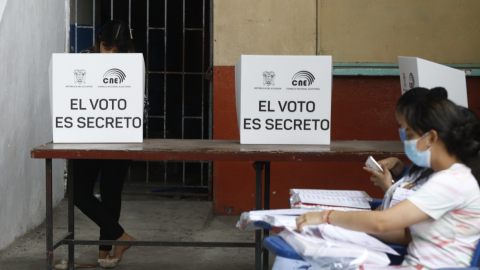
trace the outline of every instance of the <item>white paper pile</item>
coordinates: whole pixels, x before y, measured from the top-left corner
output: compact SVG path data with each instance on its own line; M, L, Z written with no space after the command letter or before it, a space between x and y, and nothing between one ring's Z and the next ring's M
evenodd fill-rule
M373 200L366 192L362 191L340 190L303 189L291 189L290 192L291 195L290 200L290 204L292 208L320 208L323 210L327 210L331 209L335 210L352 211L369 211L371 208L369 202Z
M243 231L247 231L251 230L260 229L253 224L257 221L264 221L268 223L273 227L280 227L285 225L283 224L293 224L291 223L286 223L286 220L295 220L299 216L306 213L320 211L316 209L279 209L277 210L262 210L246 212L242 213L240 219L237 223L236 227ZM296 223L292 225L296 228Z

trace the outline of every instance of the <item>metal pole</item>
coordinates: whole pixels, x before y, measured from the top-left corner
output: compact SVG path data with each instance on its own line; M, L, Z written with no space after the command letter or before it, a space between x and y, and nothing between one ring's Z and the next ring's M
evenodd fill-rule
M146 33L146 76L145 80L146 92L147 100L149 97L149 46L149 33L150 29L149 20L149 12L150 14L149 6L150 2L151 1L147 0L147 7L146 14L147 12ZM146 184L148 184L149 180L149 161L146 161ZM149 138L149 131L148 127L149 123L148 118L146 119L145 128L145 134L146 138Z
M70 4L70 0L65 0L65 21L66 25L65 46L65 53L69 53L70 51L70 34L71 36L70 29L71 29L70 25L71 15Z
M55 264L53 242L53 214L52 191L52 159L46 159L46 258L47 270L51 270L55 269Z
M95 11L96 13L95 7L96 5L95 0L93 0L93 18L92 31L93 41L93 45L95 45L95 33L96 35L95 26Z
M167 128L166 130L167 114L167 6L168 0L165 0L164 17L164 105L163 110L164 116L163 120L164 132L163 136L165 140L166 138L166 134ZM165 186L167 183L167 161L165 161L164 164L164 180Z
M256 171L256 194L255 192L256 198L255 209L257 210L261 210L262 208L262 174L264 166L264 162L260 162L258 161L253 164L253 165ZM261 269L261 265L262 245L261 230L256 230L255 233L255 268L256 270L260 270Z
M77 1L79 0L75 0L75 53L77 53L78 37L77 32L78 22L78 18L77 14L78 12L78 5Z
M210 0L209 21L210 42L209 46L210 50L209 60L210 64L209 67L212 68L212 75L211 79L209 83L209 130L209 139L212 140L213 138L213 77L214 79L213 72L213 0ZM209 160L208 165L208 192L209 196L208 197L211 202L213 199L213 162Z
M266 210L270 209L270 162L265 162L265 170L264 191L264 209ZM264 270L268 270L269 268L269 251L262 247L263 251L263 268ZM263 240L264 238L269 236L269 230L265 229L263 231Z
M71 235L67 239L75 239L74 232L74 197L73 188L74 160L68 160L68 172L67 181L68 203L68 231ZM68 248L68 261L69 269L72 270L74 269L74 245L69 243Z

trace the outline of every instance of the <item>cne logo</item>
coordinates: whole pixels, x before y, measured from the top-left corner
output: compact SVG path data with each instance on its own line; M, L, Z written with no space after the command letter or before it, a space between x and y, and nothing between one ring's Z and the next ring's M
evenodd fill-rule
M77 84L85 84L86 82L86 71L82 69L83 70L79 70L78 69L74 70L74 83Z
M415 83L415 81L414 77L412 73L410 73L409 76L409 85L410 89L414 87Z
M126 77L125 73L121 70L116 68L114 68L109 70L104 74L103 78L103 82L106 84L120 84L124 81Z
M315 80L315 78L312 73L311 73L307 71L299 71L293 76L292 81L292 85L295 86L310 86Z

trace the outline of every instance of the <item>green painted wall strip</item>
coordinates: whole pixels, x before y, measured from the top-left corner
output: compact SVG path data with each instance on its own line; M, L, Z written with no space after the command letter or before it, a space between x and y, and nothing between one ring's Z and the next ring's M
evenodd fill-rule
M333 75L344 76L399 76L398 64L388 63L333 63ZM446 64L444 65L466 71L467 76L480 76L480 64Z

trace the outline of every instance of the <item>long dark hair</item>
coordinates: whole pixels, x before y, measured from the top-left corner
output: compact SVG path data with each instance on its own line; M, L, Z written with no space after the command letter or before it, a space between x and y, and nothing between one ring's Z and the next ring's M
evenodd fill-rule
M409 127L420 135L422 135L431 130L435 130L442 141L445 145L448 153L455 155L467 166L472 170L472 173L479 182L480 178L480 158L479 154L480 148L480 120L474 113L466 108L458 106L451 101L445 98L444 93L447 91L443 88L435 88L429 91L425 100L418 102L405 112L404 117Z
M111 48L116 47L119 53L130 53L135 52L133 45L130 28L126 22L119 20L112 20L104 25L100 30L96 38L94 53L100 53L100 46L101 42L106 48Z

